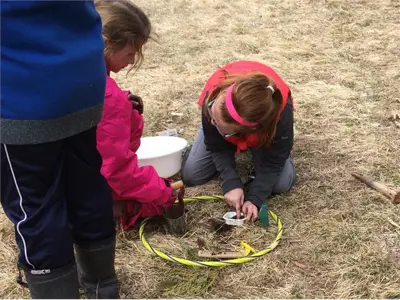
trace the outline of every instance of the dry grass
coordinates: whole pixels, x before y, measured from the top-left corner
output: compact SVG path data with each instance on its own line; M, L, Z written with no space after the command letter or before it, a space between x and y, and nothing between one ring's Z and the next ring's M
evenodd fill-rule
M192 140L199 126L200 116L195 103L205 81L217 66L239 59L258 60L276 68L293 90L296 108L296 136L294 156L299 181L290 193L269 201L270 208L280 215L286 226L285 238L275 251L252 263L221 269L193 269L167 263L145 251L134 231L118 237L117 267L123 297L138 298L177 297L237 298L256 297L287 298L400 298L400 229L389 222L400 223L400 209L350 177L349 169L369 174L383 181L400 186L399 130L388 119L391 111L400 111L400 1L394 0L318 1L314 0L252 1L237 0L233 2L175 0L167 1L150 1L138 0L138 4L148 12L159 36L159 44L149 43L143 68L134 75L120 74L116 77L123 87L141 95L145 101L146 131L148 135L167 128L178 128L187 140ZM223 204L207 202L188 206L191 221L200 224L192 227L188 237L181 240L164 236L162 230L149 231L148 238L152 244L176 254L193 255L197 238L202 237L210 244L223 238L209 231L206 220L211 216L219 216L227 210ZM0 276L0 297L26 297L28 292L15 284L15 247L12 228L4 216L0 215L0 258L2 269ZM260 248L272 240L273 228L267 231L253 225L225 235L227 240L219 245L236 246L241 239ZM188 190L189 194L205 194L219 192L218 184L214 182L206 186ZM171 112L182 112L183 116L172 116Z

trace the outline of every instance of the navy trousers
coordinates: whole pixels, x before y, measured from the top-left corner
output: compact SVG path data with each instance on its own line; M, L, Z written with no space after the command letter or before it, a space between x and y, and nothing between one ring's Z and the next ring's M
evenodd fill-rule
M42 273L52 269L63 267L74 263L73 244L86 244L111 238L115 235L112 196L105 178L100 174L100 170L102 162L101 157L96 148L96 127L84 132L57 142L31 145L9 145L1 144L1 203L6 214L15 226L16 241L20 250L19 262L20 266L34 273Z

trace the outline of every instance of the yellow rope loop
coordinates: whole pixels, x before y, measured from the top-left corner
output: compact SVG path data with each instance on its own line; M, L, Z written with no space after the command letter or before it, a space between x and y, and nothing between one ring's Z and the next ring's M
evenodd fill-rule
M274 222L277 226L277 234L272 243L266 248L258 252L254 250L251 246L243 242L241 243L246 249L250 249L245 253L254 252L250 255L247 255L239 258L226 260L210 261L198 261L181 258L171 255L164 253L158 249L154 248L149 244L144 235L144 230L146 225L151 218L146 218L141 224L139 231L139 236L145 248L150 252L168 261L188 266L197 267L222 267L245 263L250 262L270 252L276 248L279 244L283 233L283 224L277 215L270 210L269 213ZM184 199L185 203L195 202L201 200L219 200L223 199L223 196L217 195L211 196L201 196L188 198Z

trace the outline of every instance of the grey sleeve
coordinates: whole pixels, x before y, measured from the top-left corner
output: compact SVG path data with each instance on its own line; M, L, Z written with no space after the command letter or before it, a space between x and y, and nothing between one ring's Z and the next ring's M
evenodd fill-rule
M287 108L284 114L283 119L277 131L277 133L271 146L267 148L264 147L251 149L255 170L255 179L251 184L248 192L246 196L246 200L250 201L259 208L261 207L264 202L271 193L281 174L287 159L288 159L293 146L293 112Z
M217 170L220 174L220 179L222 183L222 188L224 194L234 189L239 188L243 189L243 185L239 176L236 170L235 152L231 150L224 150L226 151L212 152L212 156L213 162Z
M250 201L260 209L264 202L271 193L274 187L278 180L286 162L290 154L290 148L288 147L286 151L282 149L284 151L274 151L274 149L268 149L271 151L266 151L263 153L259 153L262 151L252 151L253 156L253 160L255 168L255 177L254 181L250 184L249 190L246 196L246 200Z

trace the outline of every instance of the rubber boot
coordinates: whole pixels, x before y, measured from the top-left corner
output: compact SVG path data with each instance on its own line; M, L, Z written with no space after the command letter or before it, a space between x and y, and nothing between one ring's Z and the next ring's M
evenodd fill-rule
M42 274L31 274L36 271L24 271L30 293L32 299L77 299L80 297L79 292L79 285L76 266L72 265L67 267L51 270L41 270Z
M115 241L115 236L113 239L86 245L76 245L75 248L76 253L75 256L78 268L78 272L79 282L81 286L85 291L89 299L119 299L118 284L114 266L116 242Z

